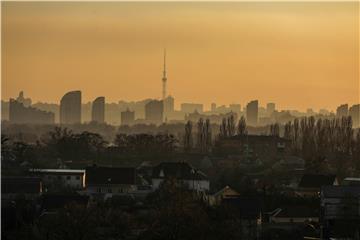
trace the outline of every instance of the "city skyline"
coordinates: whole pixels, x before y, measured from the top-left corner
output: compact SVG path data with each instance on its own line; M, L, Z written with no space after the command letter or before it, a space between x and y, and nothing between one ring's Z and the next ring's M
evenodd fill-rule
M106 96L107 102L117 102L121 100L162 99L163 49L167 49L167 92L176 99L175 106L178 110L182 102L203 103L208 109L213 101L220 105L235 103L245 104L257 98L261 106L269 102L276 102L278 109L296 109L304 112L308 107L317 110L325 108L334 111L339 104L347 103L351 105L359 103L358 3L268 3L264 4L246 3L111 3L104 4L95 3L10 3L4 3L2 16L3 46L2 99L6 101L23 89L34 101L57 103L65 92L80 89L83 94L83 102L89 102L99 96Z

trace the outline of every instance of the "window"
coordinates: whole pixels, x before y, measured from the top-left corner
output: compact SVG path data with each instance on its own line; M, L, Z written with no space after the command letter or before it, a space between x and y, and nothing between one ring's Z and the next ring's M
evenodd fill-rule
M80 180L80 176L76 176L76 180Z
M71 179L71 176L66 176L66 179L69 180Z

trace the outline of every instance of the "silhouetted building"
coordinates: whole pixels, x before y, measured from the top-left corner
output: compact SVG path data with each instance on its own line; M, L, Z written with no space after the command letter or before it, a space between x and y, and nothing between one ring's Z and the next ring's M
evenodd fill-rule
M340 105L338 108L337 106L336 112L336 116L339 118L343 117L348 116L349 112L348 108L348 104L344 104Z
M211 111L214 112L216 111L216 103L211 103Z
M349 114L351 117L353 122L353 126L356 127L360 127L360 104L358 104L351 106L349 110Z
M134 111L130 111L128 108L126 111L121 112L121 125L132 125L134 123L135 119L135 113Z
M321 219L322 223L321 223L324 239L358 239L360 230L360 186L322 186L320 195Z
M107 194L111 196L116 195L122 195L130 193L136 190L136 168L124 168L106 167L102 167L94 166L86 168L86 176L85 180L86 192L90 195L103 195Z
M60 123L63 124L70 124L81 123L81 91L72 91L67 93L62 97L62 98L60 102Z
M298 187L296 191L296 195L301 196L318 196L322 187L325 186L339 185L338 182L336 175L332 175L312 174L304 174L299 183Z
M164 114L165 118L169 119L170 114L171 116L174 111L174 98L171 96L166 97L163 101L164 107Z
M203 111L203 104L189 103L182 103L181 106L181 111L185 113L192 113L196 111L200 113L204 112Z
M21 103L16 100L12 99L10 99L9 108L9 120L11 123L26 124L24 123L35 124L54 124L54 120L55 118L54 113L44 111L31 107L26 107Z
M255 100L248 103L246 109L246 116L247 124L251 126L256 126L258 121L258 102L259 101Z
M230 104L229 107L230 111L235 113L238 114L241 112L241 105L239 104Z
M22 90L19 94L19 95L16 100L20 103L21 103L26 107L27 107L31 106L32 102L33 101L29 98L25 98L24 95L23 91Z
M268 116L272 116L271 115L275 110L275 103L268 103L267 105L266 112Z
M104 117L105 111L105 97L99 97L95 99L92 104L92 120L93 122L104 123L105 119Z
M145 105L145 120L149 123L156 124L158 125L163 123L163 114L164 110L163 101L155 100L153 100L151 101Z
M202 119L205 121L207 119L209 119L211 123L220 124L224 118L228 118L233 115L236 122L238 117L237 113L231 112L229 112L225 114L215 114L207 115L199 113L196 111L192 113L190 113L185 115L185 122L190 121L194 123L198 122L201 118Z
M9 101L5 101L1 100L1 118L2 122L4 120L9 120Z

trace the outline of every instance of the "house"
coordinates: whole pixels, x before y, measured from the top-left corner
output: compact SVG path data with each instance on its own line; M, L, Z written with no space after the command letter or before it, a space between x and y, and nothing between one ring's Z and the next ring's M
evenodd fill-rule
M42 192L42 183L40 178L36 177L27 177L23 176L19 177L18 176L16 177L1 177L1 196L2 200L9 200L14 199L17 195L21 195L26 198L24 199L32 200L40 196Z
M86 172L85 183L86 193L90 195L99 195L106 198L115 195L125 195L133 192L137 190L136 181L136 172L135 168L115 168L107 167L94 166L86 168Z
M300 196L307 197L314 197L319 196L321 187L324 186L334 185L338 185L338 183L337 179L335 175L330 175L310 174L304 174L301 179L297 189L296 190L296 194Z
M152 181L153 191L159 188L160 184L164 181L168 179L175 179L185 185L190 189L195 190L201 192L205 192L209 191L210 185L209 181L206 175L200 171L194 168L189 164L185 162L163 162L154 167L152 174Z
M325 186L321 188L321 209L322 217L321 215L323 230L323 235L326 239L330 238L355 239L359 239L360 235L360 186Z
M212 206L221 204L223 200L229 199L236 198L240 197L240 194L229 186L226 186L214 194L208 196L209 205Z
M343 180L341 185L348 186L360 186L360 178L348 177Z
M44 187L45 193L50 188L58 188L59 186L60 185L64 187L68 187L74 189L83 189L85 185L85 170L83 169L31 169L29 170L30 174L37 176L41 178L44 185Z
M315 208L307 206L297 205L293 205L295 206L284 206L280 208L275 209L274 211L270 213L269 220L270 222L275 223L299 223L314 222L318 222L319 220L319 216L320 214L318 208Z

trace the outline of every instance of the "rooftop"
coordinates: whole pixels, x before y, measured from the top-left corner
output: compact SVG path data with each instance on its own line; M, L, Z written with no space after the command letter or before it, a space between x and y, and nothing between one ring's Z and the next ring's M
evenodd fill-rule
M300 182L299 185L300 188L319 188L323 186L332 185L333 185L336 179L336 176L334 175L328 175L310 174L304 174L302 177Z
M163 162L159 164L153 169L152 178L167 178L171 177L186 180L206 180L207 176L205 174L198 170L192 167L189 163L183 162Z
M134 185L136 182L136 177L135 168L121 168L103 167L93 166L95 167L90 167L86 168L86 185L91 184L127 184Z

